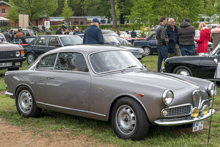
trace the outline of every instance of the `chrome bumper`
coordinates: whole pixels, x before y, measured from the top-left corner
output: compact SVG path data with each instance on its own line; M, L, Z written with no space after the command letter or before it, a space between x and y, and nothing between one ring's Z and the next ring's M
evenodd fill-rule
M5 94L6 95L13 96L14 94L10 92L6 91Z
M187 124L203 120L209 117L214 114L215 114L215 110L213 109L211 109L208 114L204 115L205 116L195 118L191 117L183 118L167 119L165 119L155 120L154 123L161 126L171 126L180 125Z

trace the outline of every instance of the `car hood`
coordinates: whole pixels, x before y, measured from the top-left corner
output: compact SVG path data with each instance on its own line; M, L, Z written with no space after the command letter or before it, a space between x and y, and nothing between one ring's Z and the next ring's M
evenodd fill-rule
M13 44L5 42L6 43L1 43L0 46L0 51L12 51L19 50L23 50L23 47L19 45L15 44Z
M164 89L176 90L184 88L191 86L194 87L194 86L198 87L197 86L191 83L186 80L169 75L164 74L155 72L144 71L141 71L137 72L125 72L121 74L114 74L113 77L115 79L120 80L124 82L133 83L138 83L140 84L152 86Z

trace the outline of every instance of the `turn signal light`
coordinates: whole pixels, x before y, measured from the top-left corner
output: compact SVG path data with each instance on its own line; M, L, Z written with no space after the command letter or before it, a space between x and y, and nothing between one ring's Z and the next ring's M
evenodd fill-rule
M192 116L194 117L198 117L199 113L199 109L198 108L194 108L192 112Z

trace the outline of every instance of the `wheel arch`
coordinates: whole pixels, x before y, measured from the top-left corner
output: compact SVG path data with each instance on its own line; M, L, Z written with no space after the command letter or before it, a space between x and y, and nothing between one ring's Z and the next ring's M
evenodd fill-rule
M120 95L115 98L112 102L109 110L108 121L110 121L112 113L112 110L115 103L120 99L124 97L127 97L132 99L136 101L141 107L144 111L149 121L148 114L147 110L143 104L139 99L132 95L128 94L122 94L124 95Z
M15 97L16 99L18 89L22 86L25 86L29 88L34 95L33 89L28 85L29 84L22 83L18 85L15 90Z

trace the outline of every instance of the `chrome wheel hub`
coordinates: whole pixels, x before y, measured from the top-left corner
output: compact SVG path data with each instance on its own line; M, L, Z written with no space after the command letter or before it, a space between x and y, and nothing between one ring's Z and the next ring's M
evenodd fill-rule
M144 51L146 55L149 55L150 53L150 49L148 48L144 48Z
M26 90L22 90L19 95L18 99L18 103L19 107L23 113L29 113L31 111L32 105L32 97L30 93L28 93L30 92Z
M176 74L184 75L185 76L190 76L190 74L187 70L183 69L178 69L180 70L177 70Z
M128 135L130 134L135 130L136 126L136 116L133 110L130 106L126 105L123 105L119 107L116 114L116 123L119 130L124 134Z
M32 55L28 55L28 59L27 59L29 63L35 62L34 61L34 56Z

